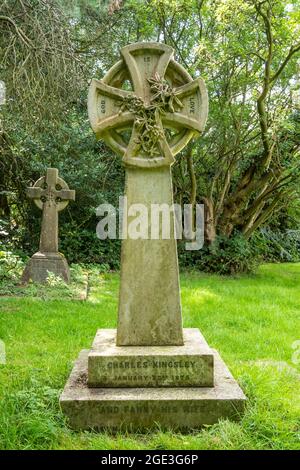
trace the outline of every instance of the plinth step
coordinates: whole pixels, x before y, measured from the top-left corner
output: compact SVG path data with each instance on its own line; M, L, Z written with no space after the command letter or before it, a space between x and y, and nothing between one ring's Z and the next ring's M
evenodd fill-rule
M22 276L22 283L27 283L30 279L35 282L41 283L45 283L50 272L54 273L56 276L60 276L67 284L70 280L70 276L69 267L66 258L62 254L58 253L43 253L37 252L31 257L26 266Z
M177 387L188 386L205 387L214 385L214 374L213 370L214 354L197 328L183 329L184 346L116 346L116 329L98 329L91 351L88 355L88 386L93 387Z
M87 372L89 350L82 350L60 398L61 408L68 418L72 429L99 429L103 428L118 429L144 430L158 425L164 428L179 429L199 428L204 425L216 423L220 418L238 419L245 407L246 398L238 384L233 378L217 352L213 350L214 358L214 387L142 388L90 388L87 384L88 370Z

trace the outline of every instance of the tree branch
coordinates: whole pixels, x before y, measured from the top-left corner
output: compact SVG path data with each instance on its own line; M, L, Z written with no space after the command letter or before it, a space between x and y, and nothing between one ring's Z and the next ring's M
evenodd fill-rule
M280 75L290 60L296 52L300 51L300 43L298 43L290 48L290 50L288 54L282 63L279 67L277 71L274 73L270 79L270 82L274 82Z
M33 45L31 41L22 30L22 29L18 27L16 23L9 17L0 15L0 21L3 21L8 23L12 25L14 28L17 34L21 40L26 46L27 47L33 48Z

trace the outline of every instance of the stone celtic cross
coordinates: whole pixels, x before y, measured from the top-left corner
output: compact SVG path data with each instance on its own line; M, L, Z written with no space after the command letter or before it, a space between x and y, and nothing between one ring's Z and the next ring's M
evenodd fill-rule
M32 199L38 208L42 210L42 218L39 251L34 254L27 263L22 276L22 282L27 283L30 279L36 282L46 282L50 272L62 278L65 282L69 282L70 276L68 264L64 255L58 252L58 212L64 209L68 204L70 200L75 200L75 190L69 190L68 186L64 180L58 176L58 170L54 168L48 168L45 176L38 179L32 187L27 188L27 196Z
M193 79L173 58L173 49L167 45L156 43L138 43L124 47L121 51L121 60L112 67L102 80L93 79L90 86L88 104L90 123L97 137L103 139L114 151L122 156L126 171L125 192L128 208L133 204L140 203L150 209L151 204L173 204L171 166L177 153L182 150L194 135L202 131L205 125L208 109L206 88L201 78ZM123 235L121 261L121 275L117 337L116 342L118 346L131 345L183 345L183 338L177 252L174 224L174 216L171 216L171 239L164 239L160 233L159 239L131 239Z
M39 251L42 253L58 253L58 212L59 212L66 208L70 200L75 200L75 190L70 190L66 182L58 176L58 170L55 168L48 168L45 176L42 177L37 180L33 187L27 188L27 196L33 200L37 207L43 211L42 216L42 221Z
M221 418L237 419L244 410L245 396L216 351L211 349L197 328L182 328L178 266L174 215L172 219L171 237L166 237L164 229L152 216L153 204L169 208L173 203L171 169L175 154L183 148L195 133L201 132L205 123L207 111L207 95L202 79L193 80L181 66L174 61L172 48L156 43L130 44L121 50L121 60L113 66L101 81L93 79L89 93L89 114L92 126L98 138L102 138L118 153L123 156L126 177L124 205L118 323L117 329L98 329L91 349L81 351L60 398L60 404L73 429L105 429L139 431L157 427L158 422L163 428L178 430L195 429L215 423ZM141 230L131 231L139 219ZM156 237L147 235L145 227L151 232L155 229ZM135 217L138 206L143 217Z

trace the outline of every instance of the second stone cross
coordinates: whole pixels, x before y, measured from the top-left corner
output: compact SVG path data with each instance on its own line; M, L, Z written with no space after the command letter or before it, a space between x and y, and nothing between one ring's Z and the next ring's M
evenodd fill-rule
M55 168L48 168L46 172L46 176L39 178L32 187L27 188L27 196L32 199L37 207L42 210L42 221L39 247L39 251L32 256L26 266L22 276L22 282L26 284L30 279L36 282L45 282L50 272L62 278L65 282L69 282L70 278L68 263L64 256L58 250L58 213L66 208L70 200L75 200L75 191L70 189L65 181L58 176L58 170Z

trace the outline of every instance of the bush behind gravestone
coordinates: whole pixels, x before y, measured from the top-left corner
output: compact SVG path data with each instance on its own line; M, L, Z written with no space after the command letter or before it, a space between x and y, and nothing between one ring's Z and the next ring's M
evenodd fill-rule
M108 239L104 240L99 240L96 235L96 229L97 221L96 218L89 229L85 228L77 228L76 222L68 222L60 227L60 250L66 257L69 262L76 263L84 263L106 265L113 270L119 269L120 263L121 241Z
M236 234L232 239L222 235L217 236L215 241L212 245L205 244L202 249L195 251L185 251L183 242L179 243L179 258L181 266L188 268L193 268L200 271L216 273L226 275L241 273L249 273L255 271L262 260L262 257L259 248L246 239L240 234Z
M254 234L251 240L252 245L255 245L257 250L259 250L262 255L263 261L270 262L300 262L300 230L287 230L283 231L273 230L267 227L261 229Z
M200 251L185 251L184 246L184 242L179 242L178 246L179 250L179 260L182 267L193 268L200 271L224 274L250 273L255 271L262 262L300 262L300 230L275 230L265 227L255 232L249 241L242 234L236 233L234 237L230 238L223 236L217 236L216 241L211 245L205 245Z

